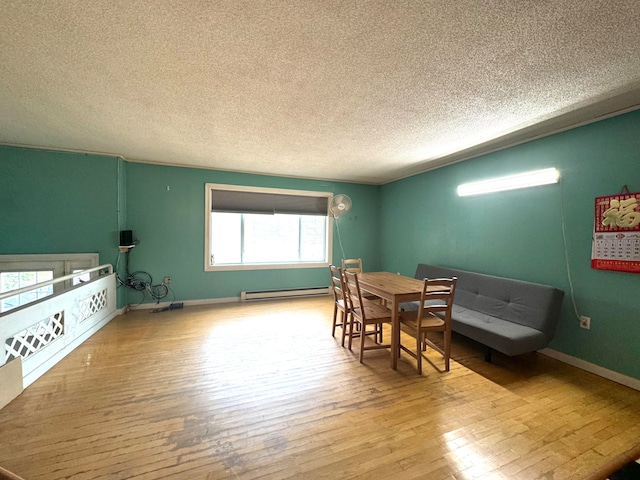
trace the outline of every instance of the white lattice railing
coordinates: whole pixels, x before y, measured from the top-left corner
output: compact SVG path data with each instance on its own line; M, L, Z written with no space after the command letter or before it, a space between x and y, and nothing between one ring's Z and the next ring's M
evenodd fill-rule
M7 339L5 345L5 360L9 361L15 358L20 357L24 360L64 334L64 312L59 312L18 333Z
M110 264L86 270L0 295L0 299L69 280L74 277L98 271L103 275L62 292L0 314L0 367L12 359L20 357L22 361L23 383L24 389L90 336L111 320L116 314L116 281Z

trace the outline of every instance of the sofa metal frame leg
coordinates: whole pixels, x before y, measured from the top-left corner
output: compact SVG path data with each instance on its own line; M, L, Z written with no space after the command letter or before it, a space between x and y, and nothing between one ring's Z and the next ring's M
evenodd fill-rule
M487 347L485 353L485 361L488 363L492 363L492 349L489 347Z

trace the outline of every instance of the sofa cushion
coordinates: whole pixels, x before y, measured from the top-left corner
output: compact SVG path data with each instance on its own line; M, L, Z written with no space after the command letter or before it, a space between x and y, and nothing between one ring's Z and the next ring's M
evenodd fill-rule
M548 342L545 334L539 330L468 309L454 304L452 310L452 330L501 352L511 356L538 350L547 346ZM415 301L401 304L402 309L406 311L417 311L419 302Z
M463 307L458 307L454 305L452 313L452 329L456 332L479 342L505 354L513 356L545 348L548 342L544 333L533 328L467 309Z

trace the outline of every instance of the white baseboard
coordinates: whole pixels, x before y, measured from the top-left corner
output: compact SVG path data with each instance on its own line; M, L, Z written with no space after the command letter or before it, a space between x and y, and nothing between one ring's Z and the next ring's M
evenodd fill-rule
M211 299L189 300L182 302L185 306L191 306L212 304L229 303L239 303L241 300L239 295L235 297L231 297Z
M599 366L578 358L566 354L549 348L547 348L537 351L540 353L560 361L610 380L636 390L640 391L640 380L635 378L624 375L619 373Z

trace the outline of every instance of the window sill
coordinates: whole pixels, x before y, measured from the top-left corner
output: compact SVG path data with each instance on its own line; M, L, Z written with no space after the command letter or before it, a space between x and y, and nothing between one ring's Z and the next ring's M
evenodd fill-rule
M266 270L289 269L299 269L322 268L328 268L330 263L324 262L319 262L317 263L288 263L266 264L242 264L220 265L205 265L205 272L222 271L231 271L254 270Z

